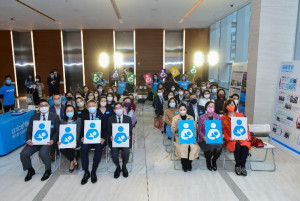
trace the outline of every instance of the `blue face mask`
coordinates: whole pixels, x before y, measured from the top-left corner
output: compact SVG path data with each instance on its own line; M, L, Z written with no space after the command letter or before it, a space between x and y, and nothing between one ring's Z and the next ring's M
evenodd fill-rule
M104 90L101 88L99 88L98 91L101 92Z
M102 79L102 75L98 76L101 78L99 79Z
M6 79L6 84L11 84L11 80L9 78L7 81Z
M157 80L157 78L158 77L154 76L154 79Z
M96 112L96 107L91 107L89 108L88 109L89 113L91 114L95 114Z
M172 109L173 108L177 105L175 103L171 102L170 101L169 105Z
M121 81L124 81L124 78L121 78Z
M73 118L74 114L74 112L69 112L65 114L67 115L66 116L69 118Z
M185 81L187 79L184 77L182 77L182 80Z

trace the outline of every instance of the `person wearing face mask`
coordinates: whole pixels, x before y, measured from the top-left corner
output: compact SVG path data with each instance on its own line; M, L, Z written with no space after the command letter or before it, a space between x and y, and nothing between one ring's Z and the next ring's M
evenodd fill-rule
M99 95L97 96L105 96L104 86L100 85L99 86L98 84L97 89Z
M43 94L42 95L43 88L44 90L44 85L41 79L40 75L36 75L35 83L37 92L38 92L38 96L41 98Z
M244 116L245 114L245 107L240 105L239 102L240 96L239 95L235 93L236 94L231 95L231 97L234 101L237 106L237 112L242 113Z
M75 99L79 97L82 97L82 93L81 95L80 91L76 91L75 94Z
M116 169L114 173L114 177L115 179L119 178L121 172L123 173L123 177L127 178L129 176L128 171L126 166L129 160L130 147L131 148L132 147L133 133L133 127L132 118L126 115L124 115L124 109L121 103L120 102L116 102L114 106L114 109L115 115L111 116L108 120L108 131L109 145L111 149L111 152L112 160L116 166ZM128 136L129 142L129 149L128 147L120 148L116 148L112 147L112 140L113 142L114 138L112 135L112 125L115 123L122 123L129 124L129 138ZM123 155L122 162L122 169L119 162L119 154L120 150L122 153L122 157Z
M217 166L216 162L219 157L221 154L223 146L223 144L206 144L205 125L205 121L208 120L219 120L221 119L219 115L215 113L215 103L212 101L210 101L206 103L205 108L206 113L200 116L198 122L198 126L197 130L198 136L198 142L201 148L204 152L204 155L206 159L207 169L211 171L213 170L215 171L217 170Z
M95 100L97 102L95 99L94 93L91 91L89 92L88 93L86 97L85 100L87 102L90 100Z
M55 79L54 88L54 94L59 94L60 92L60 84L61 78L57 71L57 69L53 69L54 79Z
M207 81L206 84L206 89L210 89L211 85L210 81Z
M193 88L191 87L189 87L188 90L191 95L193 92Z
M215 101L215 110L217 114L223 114L223 107L225 100L225 90L223 89L219 89L217 92L217 99Z
M211 100L210 97L210 91L208 90L204 90L204 91L203 95L204 93L203 98L200 99L199 105L203 106L204 107L207 102Z
M190 99L191 100L189 106L188 105L188 109L187 113L192 116L193 116L195 121L197 122L198 119L200 115L204 114L205 112L205 108L203 106L199 105L198 106L198 101L196 96L195 94L191 94Z
M155 105L155 98L157 94L158 86L161 83L163 83L163 80L160 80L157 73L153 74L153 83L149 84L151 85L146 85L147 87L152 88L152 94L149 96L152 96L153 104L153 108Z
M134 97L132 93L129 93L128 96L131 100L131 105L133 110L136 111L136 104L134 102Z
M179 87L183 88L185 91L191 83L187 78L187 75L183 74L180 81L176 81L174 77L173 76L173 81L179 85ZM194 84L194 80L195 76L193 76L192 84L193 82Z
M92 184L97 182L97 178L96 171L98 167L101 160L103 148L106 146L107 132L107 124L103 121L100 118L99 109L97 113L97 104L95 100L92 99L87 102L87 108L89 112L89 114L82 116L81 120L81 132L80 136L81 144L81 158L82 168L85 172L80 184L85 185L88 181L91 176L91 180ZM101 138L100 143L92 144L84 144L84 129L85 123L84 125L85 120L101 120ZM90 173L89 168L89 150L94 147L94 154L93 161L92 170Z
M118 88L117 94L122 95L125 90L126 90L126 86L127 84L125 79L125 75L123 73L120 77L120 79L117 84Z
M184 95L184 89L183 88L179 88L178 91L178 95L175 96L175 98L177 101L177 103L181 103L183 101Z
M57 114L61 120L64 116L64 113L65 107L63 104L62 106L61 97L60 95L53 95L52 100L54 105L50 107L50 112Z
M31 161L31 157L34 153L38 151L41 159L45 166L45 172L40 181L45 181L50 177L51 173L51 164L50 151L53 150L53 144L57 142L59 135L59 127L60 121L58 116L54 113L49 112L49 104L47 100L41 98L39 105L39 113L34 114L31 118L27 129L26 136L26 145L23 149L20 154L20 159L22 163L23 170L28 172L25 178L25 182L31 180L33 175L35 175L35 171L32 165ZM32 142L33 132L33 121L51 121L50 140L47 145L36 145Z
M9 112L10 110L14 110L15 102L15 85L14 87L11 83L11 77L10 75L6 75L5 78L5 83L0 89L0 99L2 99L3 106L4 108L4 112Z
M79 146L79 140L81 129L81 119L77 117L75 110L75 108L71 105L67 105L65 108L64 113L64 117L61 121L61 124L76 124L76 147L70 148L60 149L60 151L70 162L69 172L72 173L74 170L79 168L79 164L75 156L76 151L75 148ZM60 146L61 144L60 140L59 142L58 140L57 145Z
M210 99L212 100L216 100L217 96L217 85L216 84L212 84L210 88L211 88L211 92Z
M86 108L85 101L81 96L77 98L76 97L75 103L76 101L76 113L79 118L82 118L82 116L88 115L88 110Z
M171 128L172 124L172 120L174 116L178 114L177 103L176 99L173 97L171 97L168 101L168 108L165 110L164 115L164 119L166 126L166 135L167 135L169 140L171 140L173 136L173 133Z
M200 103L201 93L201 89L198 87L197 86L195 94L197 98L197 99Z
M100 105L98 110L99 116L102 121L104 121L104 124L107 124L108 118L112 116L113 114L113 110L108 106L107 102L107 98L105 96L101 96L99 100L100 100Z
M97 85L100 85L104 87L105 87L107 82L103 77L103 72L99 72L99 84ZM94 86L97 87L99 86Z
M33 90L32 86L35 82L33 78L32 74L29 74L26 80L25 81L25 85L27 90L27 94L32 94Z
M67 100L65 103L65 106L69 105L73 105L71 106L75 107L75 101L73 99L73 95L71 91L67 91L69 92L65 93L65 96Z
M113 94L111 93L107 93L107 97L106 95L107 101L107 108L110 108L112 110L112 114L113 112L115 101L113 99Z
M101 95L100 97L99 94L98 90L94 90L93 92L95 101L97 102L97 105L100 105L100 99Z
M206 84L207 83L203 82L201 84L201 90L203 94L206 89Z
M117 86L113 85L112 87L113 91L113 93L116 97L116 102L119 101L119 100L121 96L122 95L118 93L118 89ZM126 87L125 86L125 88L126 88ZM124 90L125 90L125 89L124 88Z
M172 85L170 89L170 92L171 90L174 94L174 98L177 94L178 96L178 93L176 89L175 85Z
M232 140L231 137L231 118L234 117L244 117L244 115L240 113L236 112L237 108L235 103L233 99L227 99L224 104L223 110L225 114L221 117L222 123L222 130L225 142L228 148L231 152L234 152L235 163L235 172L238 176L239 175L247 176L247 172L245 167L247 156L248 158L249 149L251 149L251 140L250 142L251 137L248 124L248 139L246 140Z
M133 127L135 127L135 126L137 122L136 115L135 111L134 111L131 103L131 99L128 97L126 97L123 102L124 108L124 114L130 117L131 117Z
M84 86L83 89L82 97L85 98L87 95L89 91L89 87L88 86Z
M49 77L48 76L47 81L48 89L49 97L51 97L55 94L59 94L58 93L54 93L57 91L56 86L56 79L54 77L54 73L55 72L51 71Z
M191 116L187 114L187 107L185 104L181 103L178 108L179 108L179 114L174 116L172 120L172 132L175 136L175 140L174 144L175 148L175 153L177 157L181 158L181 162L183 171L185 172L193 170L192 169L192 161L198 157L199 155L200 149L197 143L191 144L193 143L187 144L179 144L178 123L178 121L183 120L193 120L195 119ZM196 132L196 121L194 125Z
M163 109L164 104L164 100L165 102L163 95L163 93L161 89L158 89L157 94L157 96L155 100L155 113L157 117L163 116L164 108Z
M190 103L190 95L189 94L185 94L183 99L182 103L186 104L188 106Z

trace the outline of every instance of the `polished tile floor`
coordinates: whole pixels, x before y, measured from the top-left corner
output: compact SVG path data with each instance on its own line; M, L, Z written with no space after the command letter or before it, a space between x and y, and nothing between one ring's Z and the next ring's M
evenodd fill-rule
M78 200L93 201L97 200L106 201L148 201L165 201L222 200L226 201L237 200L285 200L300 200L300 176L299 172L300 168L300 160L293 155L281 149L276 149L275 154L277 169L275 172L256 172L248 170L248 177L236 176L232 170L219 170L216 172L211 172L207 170L200 170L198 161L193 161L193 171L186 173L180 170L174 170L174 165L170 158L170 154L166 152L163 143L163 136L159 130L153 128L153 108L148 104L139 104L137 114L138 124L136 130L136 142L134 146L134 151L133 168L128 178L121 177L117 180L113 178L113 172L98 173L98 181L95 185L90 182L83 186L80 183L83 174L82 170L71 174L67 172L55 172L48 181L44 182L40 181L43 171L43 166L35 154L32 159L34 167L39 174L36 174L30 182L25 183L24 178L27 172L22 171L22 167L19 159L19 154L22 148L16 150L6 156L0 158L0 201L25 201L30 200L65 201ZM268 168L270 167L271 158L269 156L266 163L263 167ZM262 155L258 151L252 151L252 155L258 157ZM105 160L102 160L99 169L105 168ZM113 164L109 162L109 169L114 170ZM67 164L63 167L68 168Z

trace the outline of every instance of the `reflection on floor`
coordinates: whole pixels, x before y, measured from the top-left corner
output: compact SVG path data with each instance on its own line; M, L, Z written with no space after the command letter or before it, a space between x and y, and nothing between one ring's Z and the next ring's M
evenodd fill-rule
M133 169L128 178L121 177L117 180L113 178L113 174L108 172L102 173L98 173L98 181L95 185L90 182L83 186L80 183L83 173L82 171L72 173L56 171L47 182L41 182L40 179L44 170L43 167L36 154L32 158L35 169L40 173L34 176L32 181L25 183L24 178L27 172L23 172L19 158L19 154L22 148L18 149L6 156L0 158L0 200L7 201L47 200L52 201L90 200L113 201L121 200L124 201L167 201L218 200L299 200L300 194L298 188L300 185L300 176L299 172L300 166L299 160L290 154L276 148L275 153L277 168L276 172L255 172L248 170L248 177L237 176L230 170L219 170L216 172L211 172L207 170L200 170L198 161L193 162L193 171L186 173L180 170L174 170L173 162L170 159L170 154L166 152L163 143L163 136L159 130L153 128L153 109L150 104L138 104L137 114L138 124L136 132L136 143L134 146L134 152ZM102 159L100 168L105 168L105 161ZM110 170L114 170L113 164L109 162ZM256 158L262 154L252 152ZM268 158L266 167L268 168L270 160ZM63 167L68 169L67 163Z

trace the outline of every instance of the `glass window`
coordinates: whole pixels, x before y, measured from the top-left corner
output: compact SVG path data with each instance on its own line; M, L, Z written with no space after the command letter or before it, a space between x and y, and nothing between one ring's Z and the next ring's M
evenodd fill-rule
M115 34L115 51L116 53L120 53L124 56L123 57L122 67L129 69L130 68L134 69L134 46L133 35L133 31L116 31Z
M165 67L168 71L171 67L176 66L181 73L182 73L183 65L183 31L165 31Z

